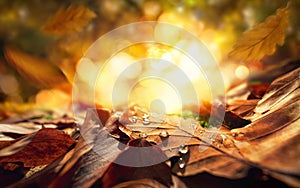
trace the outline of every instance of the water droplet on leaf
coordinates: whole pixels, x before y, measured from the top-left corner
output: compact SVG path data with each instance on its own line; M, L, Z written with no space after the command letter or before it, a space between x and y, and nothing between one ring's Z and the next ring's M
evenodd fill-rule
M143 119L143 122L141 122L145 125L149 125L151 123L149 119Z
M163 131L161 132L160 132L159 136L165 138L169 137L169 133L167 131Z
M136 117L138 116L132 116L132 122L135 123L136 123L138 118Z
M144 119L148 119L149 118L149 114L143 114L142 118Z
M139 134L139 137L143 138L147 138L149 136L145 133L143 132Z
M180 154L187 154L189 150L188 146L184 145L182 145L178 148L180 149L178 150Z
M178 161L179 168L183 169L185 167L186 163L182 157L180 157Z

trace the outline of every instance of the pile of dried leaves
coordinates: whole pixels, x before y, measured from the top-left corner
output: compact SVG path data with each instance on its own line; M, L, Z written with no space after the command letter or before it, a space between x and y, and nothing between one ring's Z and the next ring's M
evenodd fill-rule
M0 124L0 183L1 187L162 187L289 187L300 187L300 147L299 82L300 68L297 60L296 68L270 82L255 84L248 82L240 84L228 91L226 104L219 101L186 117L152 114L137 106L123 111L112 112L105 109L90 109L84 112L84 119L77 121L70 115L45 111L32 111L27 114L2 120ZM283 8L278 10L276 15L270 17L264 22L255 26L252 30L245 32L229 54L230 58L246 62L259 60L264 56L274 53L277 44L282 45L285 37L284 32L288 26L288 8ZM58 67L45 67L36 72L32 72L25 62L30 61L32 66L41 60L10 47L5 47L5 55L8 61L31 80L36 81L41 85L51 86L53 82L65 82ZM61 35L61 31L67 29L71 32L79 30L91 19L95 17L94 13L83 7L71 7L65 10L61 9L48 21L44 28L47 32ZM224 119L218 111L226 108ZM213 119L212 124L206 120ZM79 17L86 18L78 21ZM68 15L61 19L62 15Z
M255 85L243 84L239 85L228 92L228 102L224 121L222 126L202 127L197 118L183 118L175 115L155 116L136 106L124 111L113 112L103 109L88 109L83 123L77 123L73 118L66 115L62 117L48 112L40 112L30 116L8 119L0 124L1 137L9 140L0 142L1 185L13 187L98 187L136 187L140 186L157 187L197 187L201 186L222 187L242 186L246 187L259 186L270 186L277 187L300 186L299 141L300 124L299 116L299 81L300 67L276 79L269 85L263 84ZM133 161L140 165L143 161L153 161L152 165L138 166L134 167L134 164L122 165L118 162L122 160ZM147 147L150 151L131 152L138 147ZM212 112L211 116L216 116L217 112Z

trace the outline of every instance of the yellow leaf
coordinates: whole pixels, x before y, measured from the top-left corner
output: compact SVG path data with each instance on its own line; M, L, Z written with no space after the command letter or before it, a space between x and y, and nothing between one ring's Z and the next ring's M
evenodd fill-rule
M241 61L249 62L250 61L255 61L259 60L266 55L270 55L274 53L276 49L276 45L283 45L285 38L285 31L289 25L289 11L287 7L283 8L277 10L276 15L269 16L264 22L255 25L252 29L247 31L243 33L242 37L237 41L233 47L233 50L229 54L229 58Z
M46 88L57 86L66 83L66 79L62 72L61 72L59 68L46 61L43 59L33 56L30 55L18 50L10 47L5 47L4 52L6 58L9 63L24 77L39 87L48 87Z
M89 9L83 6L81 6L75 7L71 5L66 9L62 9L62 8L57 11L56 14L49 18L43 28L44 30L45 31L51 34L63 35L67 34L71 34L76 32L80 32L85 25L93 18L97 16L96 15L95 13Z

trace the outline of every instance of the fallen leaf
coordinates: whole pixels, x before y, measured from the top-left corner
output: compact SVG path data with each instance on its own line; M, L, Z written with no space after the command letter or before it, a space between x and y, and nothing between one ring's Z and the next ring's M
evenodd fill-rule
M131 140L129 143L130 146L136 146L134 147L130 147L122 152L110 165L107 171L101 180L101 186L105 188L106 187L112 187L120 183L133 180L146 179L153 179L167 187L170 187L172 184L172 180L170 168L163 162L168 159L167 158L160 149L142 138L143 139ZM126 165L121 165L120 162L131 161L136 161L136 166ZM154 165L149 166L149 163ZM146 149L144 150L144 146ZM127 164L131 164L130 162Z
M249 87L247 82L241 82L243 83L239 83L233 86L226 91L226 101L229 105L233 102L231 101L242 100L247 100L248 97L250 93Z
M232 112L228 110L226 110L224 117L221 117L222 120L224 118L223 122L223 126L224 126L230 129L238 128L243 127L249 124L250 122L251 124L251 121L244 119ZM217 120L221 118L219 117L215 119L217 119Z
M72 179L76 179L75 176L77 169L82 170L83 170L83 165L86 165L95 164L91 161L96 158L92 158L88 157L92 150L92 146L86 143L82 137L80 137L75 147L65 155L61 161L56 165L53 171L54 171L56 176L52 179L54 180L49 181L49 187L66 187L72 184ZM98 166L94 165L93 172L96 172ZM86 174L85 178L90 175ZM75 186L73 185L73 187L77 187Z
M253 111L255 107L256 107L259 100L257 99L253 99L249 100L237 100L231 101L230 105L227 106L227 110L234 112L236 114L241 117L245 119L252 119L250 118L254 113Z
M236 146L243 155L247 159L257 165L257 167L261 169L273 177L277 178L293 187L300 187L300 177L299 179L300 171L300 164L299 151L300 153L299 132L300 132L299 125L300 122L299 119L279 130L263 137L246 142L235 142Z
M85 25L87 25L91 19L96 17L96 14L91 10L81 5L82 6L75 7L74 5L70 5L67 9L60 8L52 17L50 17L46 23L43 28L47 33L61 35L65 35L70 34L81 31Z
M283 45L285 37L285 31L289 25L289 10L287 6L286 8L282 8L277 10L276 14L269 17L262 23L256 24L252 29L245 32L238 40L233 47L233 49L228 56L233 59L240 61L246 61L246 62L259 60L266 55L270 55L274 53L276 49L276 45Z
M246 159L267 173L294 187L300 187L300 181L299 177L300 173L299 144L300 121L299 108L300 104L299 79L299 68L284 75L273 81L263 98L259 101L257 106L254 110L255 112L252 116L253 122L246 127L230 130L235 136L235 146L244 157Z
M39 87L53 88L55 86L62 85L62 84L67 82L65 77L64 75L60 70L60 69L48 62L43 59L28 54L14 48L6 46L4 49L4 53L7 60L21 75Z
M61 131L54 129L48 128L39 130L32 139L30 143L23 148L23 149L12 155L0 158L0 163L16 163L20 162L23 163L24 167L31 167L43 165L48 164L52 162L56 159L63 155L74 142L74 141L70 136L65 134Z
M259 118L254 121L246 127L237 129L233 129L232 132L236 133L239 135L238 139L243 140L251 140L262 137L271 133L275 132L284 127L295 121L300 118L299 111L300 101L298 100L297 102L290 104L270 113L263 115Z
M32 123L20 123L18 124L0 124L0 133L13 133L26 135L24 134L30 134L37 131L43 127L41 125L37 125Z
M59 160L49 164L49 168L41 171L42 184L38 174L29 181L22 180L19 186L28 185L50 185L50 187L90 187L94 186L111 187L134 187L145 186L166 187L175 186L176 182L170 170L181 180L186 178L185 184L190 185L196 184L187 184L188 178L197 177L207 172L224 180L235 179L229 182L252 182L251 171L256 168L260 173L254 172L260 179L268 178L272 181L261 180L256 182L266 185L277 182L279 186L285 186L284 183L296 187L300 185L299 176L300 172L299 155L299 115L298 111L299 101L298 89L288 90L287 94L280 91L297 83L297 73L293 72L279 78L272 82L262 99L232 101L227 107L242 117L247 116L253 121L247 126L230 130L224 126L218 127L204 128L194 119L170 115L160 116L146 112L134 113L134 110L114 113L104 110L89 109L86 114L85 122L79 125L82 136L75 147ZM255 107L260 105L259 101L270 101L269 106L265 105L262 112L254 112ZM51 174L50 180L45 179L46 171ZM228 122L236 120L235 116L229 117ZM125 145L120 138L128 138ZM143 123L144 118L149 119L150 123ZM183 183L178 187L186 187ZM149 166L149 162L155 164ZM240 185L236 183L231 185ZM282 182L273 179L278 179Z
M184 160L182 161L178 161L171 170L181 176L189 176L197 174L204 172L207 172L213 175L232 179L236 179L241 178L246 176L248 172L250 166L244 161L231 156L229 156L225 153L209 146L210 145L194 145L189 147L189 158L187 159L183 156L180 157Z
M111 119L107 119L110 112L105 109L88 109L84 123L80 126L80 130L82 137L80 137L79 142L76 146L74 152L73 156L69 159L67 159L66 163L62 162L61 165L64 165L58 176L52 184L51 183L52 187L56 187L60 185L65 185L65 174L68 174L73 167L75 163L79 163L77 169L72 179L69 183L72 187L90 187L100 178L101 178L110 164L121 151L121 149L119 146L119 141L109 135L109 133L103 126L104 123L108 123Z
M119 143L116 139L111 137L105 130L101 129L98 133L97 137L93 143L92 143L94 147L90 151L83 155L79 165L78 170L75 174L71 183L73 187L91 187L98 179L102 177L111 163L118 155L122 151L119 147Z
M300 96L300 90L299 92L300 83L299 76L300 72L300 68L298 68L276 79L272 82L263 98L258 103L258 104L254 110L254 112L259 113L257 114L262 114L272 109L276 109L276 106L280 106L279 105L284 99L288 99L288 101L285 101L285 104L295 102ZM291 97L295 99L296 100L293 100L288 97Z
M3 157L12 155L21 150L27 145L30 143L35 134L33 134L29 136L25 136L24 138L20 138L20 139L12 141L8 141L9 143L6 147L2 148L1 147L0 153L0 157Z

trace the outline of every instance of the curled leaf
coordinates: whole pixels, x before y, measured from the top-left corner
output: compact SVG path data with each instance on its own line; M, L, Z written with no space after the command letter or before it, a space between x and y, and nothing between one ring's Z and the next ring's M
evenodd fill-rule
M298 68L274 80L268 89L267 92L263 98L259 101L257 106L254 111L257 113L261 113L261 114L271 110L272 108L274 109L281 102L286 98L289 100L285 102L292 102L291 98L288 98L290 96L298 100L299 96L299 91L300 83L299 76L300 72L300 68Z
M242 36L235 44L232 51L229 54L229 58L231 58L240 61L246 61L246 62L259 60L266 55L270 55L274 53L276 49L276 45L283 45L285 37L285 31L289 25L289 11L287 6L286 8L282 8L277 10L276 14L269 17L262 23L255 25L252 29L245 32Z
M60 8L56 13L56 14L49 18L45 25L43 29L48 33L53 34L62 35L71 34L76 32L80 32L84 26L88 24L88 23L92 18L97 17L95 13L89 9L83 6L80 6L76 7L72 5L66 9Z

